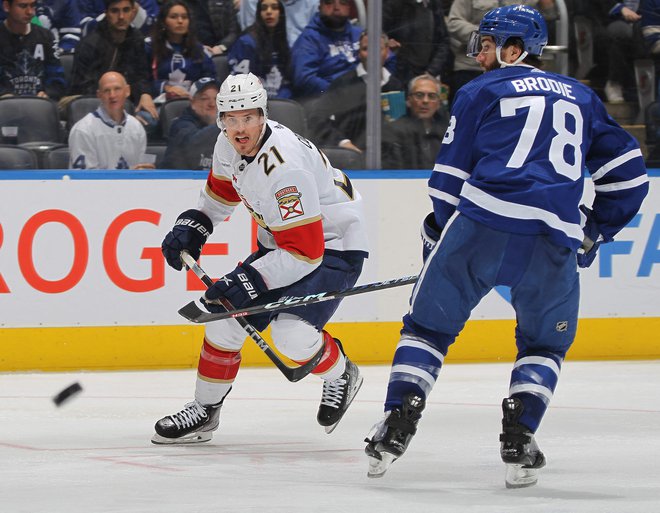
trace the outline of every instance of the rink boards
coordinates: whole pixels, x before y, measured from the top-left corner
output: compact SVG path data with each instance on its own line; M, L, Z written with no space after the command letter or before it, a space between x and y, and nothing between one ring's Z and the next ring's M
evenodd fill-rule
M195 366L204 328L188 323L176 313L179 307L201 295L204 286L192 275L177 272L165 265L159 245L179 213L195 206L206 173L170 171L141 172L1 171L0 182L0 370L44 370L183 368ZM651 190L639 215L620 233L615 242L602 247L595 265L581 272L582 301L577 339L568 356L574 359L636 359L660 357L660 288L656 264L660 264L659 171L651 170ZM371 252L359 284L418 274L421 265L420 222L430 209L424 171L355 171L348 174L365 201ZM328 329L343 341L354 360L365 363L388 363L391 359L412 286L346 298ZM496 289L482 301L448 356L449 361L489 362L514 358L513 332L516 323L506 288ZM239 207L230 220L215 228L200 263L215 278L232 269L254 248L254 226L245 208ZM260 365L268 362L254 343L247 341L243 353L244 364ZM584 199L589 205L592 193L588 183Z

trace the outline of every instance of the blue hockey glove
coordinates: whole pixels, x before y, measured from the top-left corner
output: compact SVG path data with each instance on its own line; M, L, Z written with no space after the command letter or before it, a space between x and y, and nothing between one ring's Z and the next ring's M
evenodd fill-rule
M243 263L214 283L214 285L207 290L201 301L206 308L213 313L218 313L226 311L226 310L217 299L223 297L228 300L234 308L241 308L247 305L268 289L260 274L249 264Z
M593 218L593 211L584 205L580 205L579 208L586 217L586 222L583 228L584 238L582 245L577 252L577 265L581 268L588 268L593 262L597 254L602 238L598 230L598 227Z
M198 210L192 209L180 214L173 228L166 236L161 245L162 252L170 266L178 270L182 270L182 264L180 256L181 251L187 251L195 260L199 259L201 253L202 247L213 230L213 226L211 221L205 214Z
M423 245L422 248L422 253L423 261L425 262L433 248L440 238L442 230L442 228L438 226L433 211L427 215L423 222L421 229L421 236Z

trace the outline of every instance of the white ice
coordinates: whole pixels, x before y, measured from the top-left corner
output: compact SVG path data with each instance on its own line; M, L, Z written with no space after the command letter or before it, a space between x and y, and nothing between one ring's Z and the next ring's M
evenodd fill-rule
M156 419L179 410L191 398L196 371L181 371L0 374L0 513L93 513L264 512L403 513L414 512L489 513L660 513L660 362L570 362L565 362L554 400L536 437L549 462L535 487L510 491L504 487L504 468L499 458L500 402L507 393L510 364L445 365L418 430L406 454L380 479L367 479L363 438L381 416L389 369L384 366L361 367L366 382L343 421L330 436L314 420L321 390L320 380L312 376L292 385L274 369L243 368L222 412L220 429L210 443L184 446L156 446L149 442ZM76 380L82 384L84 392L58 409L50 397Z

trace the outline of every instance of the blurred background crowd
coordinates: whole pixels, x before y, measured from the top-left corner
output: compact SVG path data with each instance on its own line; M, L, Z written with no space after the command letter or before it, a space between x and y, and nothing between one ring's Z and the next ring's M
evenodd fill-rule
M544 67L582 80L599 93L615 118L639 131L646 157L652 160L660 110L656 102L656 56L660 55L660 0L382 0L382 32L372 37L366 30L369 13L368 0L3 0L0 12L0 168L152 169L210 169L214 142L218 134L214 99L221 82L230 74L251 72L260 77L268 93L270 117L288 126L323 149L337 167L360 169L365 167L367 104L368 49L380 55L381 113L381 168L386 169L431 169L449 120L449 110L457 89L483 72L474 59L466 56L467 41L485 12L500 5L524 3L539 9L548 22L550 41L544 56ZM123 148L119 157L108 148Z

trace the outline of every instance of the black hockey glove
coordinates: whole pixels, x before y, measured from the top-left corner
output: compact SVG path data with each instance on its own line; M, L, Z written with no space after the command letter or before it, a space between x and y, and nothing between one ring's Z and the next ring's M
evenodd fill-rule
M166 236L161 246L162 252L170 266L178 270L182 270L182 264L180 256L181 251L187 251L195 260L199 259L201 253L202 247L213 230L213 226L211 221L205 214L200 211L195 209L191 209L180 214L173 228Z
M426 216L423 222L421 229L421 236L423 244L422 249L422 253L423 261L425 262L433 248L440 238L442 230L442 228L438 226L433 211Z
M592 264L595 258L602 239L597 224L593 218L593 211L584 205L580 205L579 208L586 217L586 223L583 229L584 237L582 245L577 252L577 265L581 268L587 268Z
M223 297L228 300L234 308L242 308L258 297L262 293L268 289L261 275L250 264L244 263L237 266L234 270L215 282L213 286L209 288L201 299L202 304L211 312L216 313L227 311L217 299Z

